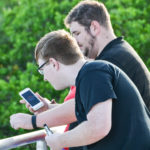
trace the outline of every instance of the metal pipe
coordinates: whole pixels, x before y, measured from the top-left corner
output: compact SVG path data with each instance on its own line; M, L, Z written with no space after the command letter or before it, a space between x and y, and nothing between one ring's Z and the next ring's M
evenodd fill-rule
M16 136L7 138L0 140L0 150L7 150L18 147L25 145L27 145L33 143L34 143L40 140L44 140L44 138L46 135L46 134L45 130L37 130L39 131L35 131L28 133ZM65 126L61 126L52 128L50 128L54 131L52 132L62 133L64 130Z
M36 150L47 150L47 146L45 140L39 140L41 141L37 141L36 144Z

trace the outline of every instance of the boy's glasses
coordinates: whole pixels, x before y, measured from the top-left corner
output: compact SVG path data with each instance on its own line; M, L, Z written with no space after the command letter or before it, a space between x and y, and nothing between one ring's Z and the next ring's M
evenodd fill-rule
M42 67L50 61L48 59L47 61L42 64L42 65L37 68L39 69L37 69L40 74L43 75L44 75L43 70L42 68L44 68Z

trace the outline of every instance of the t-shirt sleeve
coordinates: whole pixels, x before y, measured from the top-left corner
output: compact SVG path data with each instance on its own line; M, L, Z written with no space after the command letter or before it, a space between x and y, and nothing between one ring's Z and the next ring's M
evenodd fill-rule
M80 84L80 92L81 100L83 104L86 114L88 114L88 113L92 107L96 104L100 102L103 102L111 98L112 99L116 99L116 95L113 88L113 78L111 74L107 72L103 71L93 71L95 72L90 72L86 73L86 75L81 79Z

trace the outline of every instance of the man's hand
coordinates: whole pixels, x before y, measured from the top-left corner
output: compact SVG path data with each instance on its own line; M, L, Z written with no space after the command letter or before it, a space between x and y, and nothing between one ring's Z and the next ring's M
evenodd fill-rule
M20 103L25 104L27 108L28 110L29 108L29 111L35 114L35 115L45 111L54 107L50 106L57 103L55 101L54 99L50 101L47 99L42 97L37 93L34 94L44 103L44 106L39 109L36 111L34 111L31 107L29 103L28 103L24 100L20 100Z
M17 129L21 128L26 129L30 129L28 130L33 129L33 127L31 121L32 115L22 113L18 113L16 114L12 114L14 115L10 116L10 123L12 127L13 128L17 130Z
M60 134L56 133L54 134L49 135L51 136L46 136L45 139L47 144L51 149L52 150L62 150L63 147L61 147L59 139Z

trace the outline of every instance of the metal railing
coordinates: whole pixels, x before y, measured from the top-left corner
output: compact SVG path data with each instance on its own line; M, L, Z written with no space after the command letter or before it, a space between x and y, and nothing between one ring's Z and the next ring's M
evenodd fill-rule
M34 131L32 132L20 135L7 138L0 140L0 150L7 150L11 149L25 145L27 145L33 143L37 143L36 146L36 150L47 150L47 147L44 139L46 135L44 128L43 130ZM57 127L51 128L53 132L55 132L60 133L64 131L65 126L61 126Z

